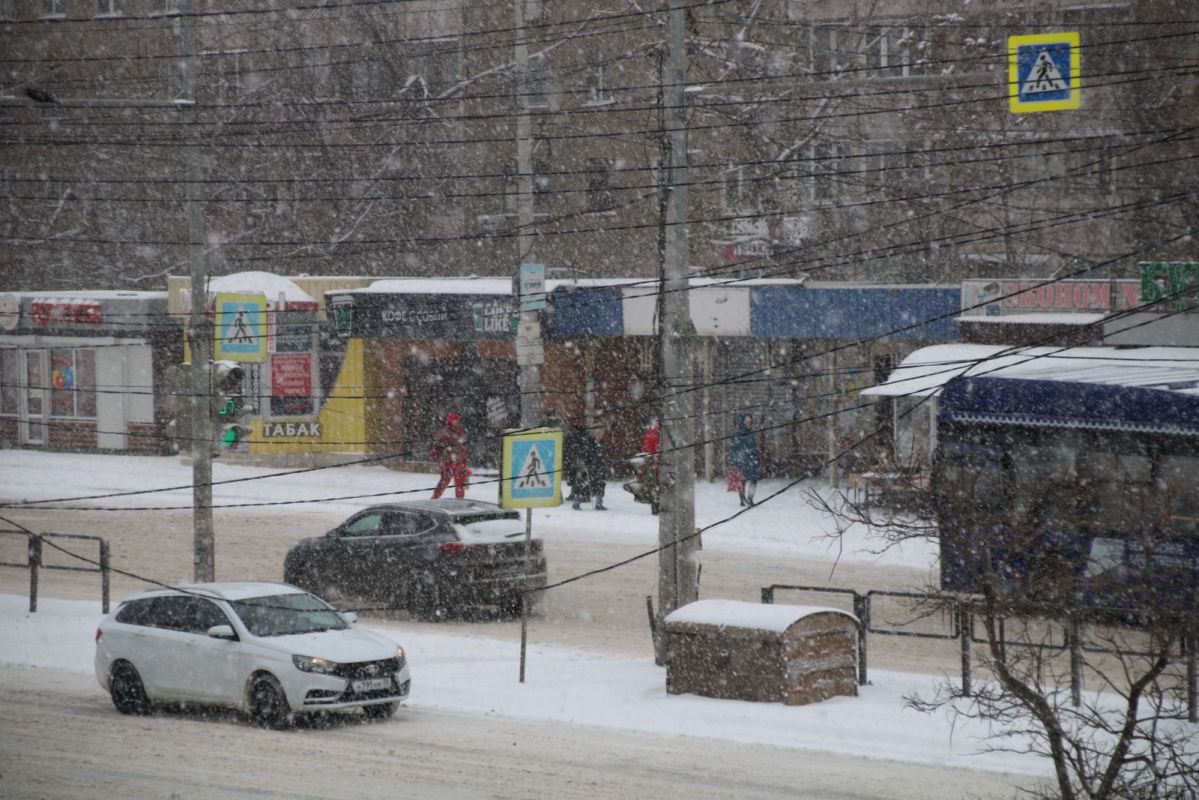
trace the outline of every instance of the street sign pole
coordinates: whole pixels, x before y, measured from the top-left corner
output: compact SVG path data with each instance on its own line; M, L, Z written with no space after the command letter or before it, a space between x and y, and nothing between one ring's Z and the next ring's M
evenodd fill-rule
M521 606L521 626L520 649L519 682L523 684L525 680L528 616L530 604L526 596L522 593ZM525 545L526 550L525 557L525 575L530 574L532 567L531 547L532 525L532 508L526 508Z
M555 428L522 429L505 434L503 440L500 487L500 505L505 508L525 508L525 576L531 575L532 567L532 508L537 507L553 507L561 504L561 484L563 437L561 429ZM531 603L528 592L521 590L521 633L519 682L524 684L526 671L528 614Z

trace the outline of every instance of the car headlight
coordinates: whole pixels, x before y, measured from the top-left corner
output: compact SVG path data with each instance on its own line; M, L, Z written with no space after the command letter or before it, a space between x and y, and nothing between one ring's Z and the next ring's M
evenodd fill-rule
M293 655L293 664L300 670L306 672L324 674L332 674L338 664L319 657L311 657L299 655Z

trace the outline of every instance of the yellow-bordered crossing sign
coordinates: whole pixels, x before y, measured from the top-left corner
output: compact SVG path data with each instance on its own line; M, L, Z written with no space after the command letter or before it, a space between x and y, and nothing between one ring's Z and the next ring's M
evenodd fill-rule
M1014 113L1026 113L1080 108L1081 102L1080 38L1078 32L1055 33L1012 36L1008 38L1009 70L1008 82L1010 111Z
M534 428L505 433L503 440L503 452L501 470L501 506L507 508L532 508L557 506L561 504L561 480L563 448L563 434L559 428Z

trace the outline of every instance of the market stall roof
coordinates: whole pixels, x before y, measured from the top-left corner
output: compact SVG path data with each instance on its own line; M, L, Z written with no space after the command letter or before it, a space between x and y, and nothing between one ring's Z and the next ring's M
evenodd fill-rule
M434 278L390 278L378 280L363 288L341 290L345 293L445 294L494 295L512 295L512 279L499 277L438 277ZM551 292L557 289L615 288L644 286L648 292L657 292L657 278L570 279L554 278L545 280L546 291ZM694 287L721 286L803 286L804 280L785 279L727 280L692 278L688 284Z
M1199 395L1199 348L1165 347L1114 348L1108 347L1010 347L990 345L951 344L925 347L915 351L905 358L885 382L863 390L862 394L873 396L907 396L924 397L937 394L951 379L964 375L1059 381L1164 389Z
M957 317L956 321L960 324L964 323L1043 325L1096 325L1109 315L1102 313L1056 312L1047 313L1008 314L991 316L983 315L965 315Z
M313 297L288 278L267 272L257 271L246 271L212 278L208 282L208 291L211 296L220 293L233 293L262 294L272 301L282 298L286 303L315 302Z

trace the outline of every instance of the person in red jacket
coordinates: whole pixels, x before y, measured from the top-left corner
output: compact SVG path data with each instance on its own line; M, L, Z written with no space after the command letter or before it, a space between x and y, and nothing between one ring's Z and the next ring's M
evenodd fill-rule
M435 446L431 455L432 460L440 462L440 479L432 495L433 499L439 499L453 478L455 485L455 496L463 499L468 482L470 471L467 465L468 457L468 444L467 435L459 413L447 413L445 425L435 438Z
M644 434L641 446L641 452L656 456L660 448L660 432L657 419L652 418Z

